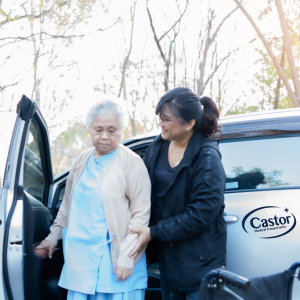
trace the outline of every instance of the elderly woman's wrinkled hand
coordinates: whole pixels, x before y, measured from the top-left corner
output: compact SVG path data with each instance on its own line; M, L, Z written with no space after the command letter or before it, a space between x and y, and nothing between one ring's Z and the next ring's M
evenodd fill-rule
M36 253L40 255L42 254L39 254L39 250L47 250L48 252L48 256L51 260L53 254L55 250L55 245L50 242L47 240L43 240L39 245L35 247L36 251ZM45 258L44 256L43 258Z
M126 280L127 279L132 275L132 268L120 267L119 265L116 270L117 280L122 281Z
M135 255L145 247L151 240L150 228L148 227L145 227L141 228L134 228L129 231L133 234L136 233L138 234L138 240L136 245L129 255L131 257Z

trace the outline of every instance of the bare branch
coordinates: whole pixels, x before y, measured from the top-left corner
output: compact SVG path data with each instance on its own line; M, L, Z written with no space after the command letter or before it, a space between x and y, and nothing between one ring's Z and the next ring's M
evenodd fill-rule
M199 78L197 81L197 95L199 96L202 94L203 90L203 86L206 63L207 57L208 52L212 44L211 36L212 24L214 16L214 12L212 11L211 11L208 17L208 22L206 32L206 36L205 41L201 42L201 48L202 48L204 43L204 49L202 54L202 58L200 59L200 52L199 55L199 60L200 60L199 65Z
M9 37L0 38L0 41L10 40L12 41L5 44L1 45L0 44L0 48L9 44L17 42L31 39L35 36L40 35L44 35L49 37L49 39L67 39L82 38L89 34L97 31L101 31L102 32L107 30L111 28L118 22L119 22L120 18L118 18L113 24L105 28L99 28L92 32L85 33L79 34L66 35L64 34L54 34L43 31L41 31L38 33L33 33L29 35L25 36L16 36L12 37L8 36ZM47 40L47 38L45 38L42 40Z
M163 84L166 92L168 90L170 67L170 62L173 46L174 48L175 41L179 33L179 30L182 18L187 10L188 2L188 0L186 0L186 4L185 8L181 14L179 11L179 16L178 18L170 28L159 38L155 29L152 16L149 7L149 0L146 1L146 6L149 19L151 28L154 36L154 39L162 59L163 59L165 68L165 73L164 80ZM171 32L169 31L173 30L174 34L172 39L169 44L168 54L165 54L162 48L161 43L162 39L167 36ZM177 2L178 11L179 9L180 11L178 4Z
M215 40L218 33L226 20L237 10L238 10L238 7L235 8L230 12L226 15L220 23L216 30L214 32L211 38L212 42Z
M225 56L216 64L214 69L210 75L208 77L203 85L203 87L200 94L201 95L205 89L207 85L211 80L219 69L224 62L227 61L230 56L241 49L242 46L240 46L231 51ZM252 39L249 43L249 44L255 41L257 39Z
M182 13L181 12L179 17L171 27L164 33L163 34L158 40L159 41L161 41L171 30L175 28L176 25L180 22L186 11L188 6L188 2L189 4L188 0L186 1L186 5Z
M153 22L152 16L150 12L150 10L148 4L148 0L146 2L147 11L150 23L151 28L154 36L154 39L155 41L161 56L164 62L166 63L166 59L163 51L161 47L159 39L156 33L156 32Z
M2 86L0 86L0 92L3 92L6 88L11 87L16 85L21 81L16 81L18 82L14 82L14 83Z
M123 66L122 69L122 76L119 90L118 95L119 98L123 90L125 98L126 98L125 87L125 77L128 64L132 49L133 37L134 26L135 16L135 12L137 0L136 0L133 5L133 7L131 13L131 22L132 20L130 35L130 40L128 52L124 60Z
M120 20L122 18L118 17L116 21L110 25L104 28L99 28L95 30L98 31L102 31L102 32L107 30L111 28L117 24Z
M33 19L37 19L41 18L46 15L52 12L52 8L48 10L43 10L40 14L34 15L36 14L29 14L27 13L23 14L25 15L12 17L8 15L1 9L0 10L0 14L1 14L7 18L4 21L0 22L0 27L10 22L13 22L21 20L27 18ZM65 2L60 3L60 7L64 6L64 5L68 4L68 1L63 1Z
M73 34L74 35L66 35L60 34L62 35L57 34L53 34L45 32L41 31L43 32L40 32L41 35L45 35L51 38L58 39L66 39L81 38L85 36L85 34L81 34L77 35Z
M184 59L184 64L185 62L184 67L184 86L187 86L187 57L186 55L185 44L183 44L182 55L182 56Z

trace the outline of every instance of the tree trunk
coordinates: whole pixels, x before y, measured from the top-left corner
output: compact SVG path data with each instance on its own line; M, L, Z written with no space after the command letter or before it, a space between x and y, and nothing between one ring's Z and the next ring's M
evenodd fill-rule
M273 109L278 109L278 105L280 96L280 92L281 80L279 75L278 78L277 83L275 91L275 96L274 100ZM282 52L281 59L280 63L283 68L284 65L284 59L285 55L284 46L282 48Z
M281 0L275 0L275 2L280 22L283 36L283 43L289 65L294 86L295 93L296 99L299 107L300 105L300 82L299 77L296 66L295 67L295 62L292 51L292 44L289 30L286 18L285 18L282 6Z

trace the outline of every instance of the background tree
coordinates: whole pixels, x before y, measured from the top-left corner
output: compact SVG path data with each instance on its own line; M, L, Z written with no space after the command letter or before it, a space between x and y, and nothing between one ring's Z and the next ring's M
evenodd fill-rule
M281 59L282 55L278 58L275 53L271 43L250 14L242 3L238 0L234 0L234 1L242 12L246 17L262 42L272 62L278 73L278 75L282 81L294 106L300 106L300 83L299 66L297 67L296 63L299 58L297 60L296 54L298 51L294 49L295 44L291 41L293 41L291 32L293 32L291 22L287 13L287 11L294 10L293 11L299 19L300 13L300 7L299 2L293 1L294 0L284 2L286 10L286 13L284 10L283 3L281 0L268 1L268 5L265 9L269 12L272 10L275 4L278 19L277 20L280 25L282 37L282 48L287 59L286 69ZM290 73L290 81L286 74ZM298 46L299 44L299 31L298 33ZM293 7L289 10L286 7Z
M167 91L169 90L170 70L172 62L173 57L173 72L174 76L173 85L174 87L176 84L176 42L180 29L182 19L184 16L186 14L189 2L186 0L183 8L181 8L179 2L176 0L174 2L178 11L176 19L173 22L170 27L169 27L160 34L159 35L158 30L155 26L155 22L149 5L149 0L146 0L147 13L149 20L155 43L159 52L160 56L163 61L164 65L164 76L163 80L164 90ZM164 43L165 39L167 42Z
M81 123L89 107L102 98L116 98L126 111L129 122L124 134L125 138L158 128L157 119L154 113L156 104L165 91L177 86L188 86L199 94L211 96L217 103L222 115L283 107L294 104L286 85L287 81L294 94L295 73L289 66L294 62L297 71L299 63L299 32L296 21L299 17L299 9L296 0L270 0L265 3L256 0L251 9L251 15L257 17L255 24L260 23L259 30L271 48L278 63L284 71L286 81L282 77L268 52L253 39L255 32L247 31L244 25L248 22L244 15L235 13L239 9L235 2L221 2L217 0L167 0L159 2L152 0L143 1L133 0L78 0L74 1L66 0L24 0L21 4L15 0L0 0L0 109L14 109L23 92L37 102L48 123L52 145L59 134L76 123ZM269 33L264 19L274 17L275 12L280 32L284 31L286 19L291 41L292 59L288 57L288 51L283 37L276 37L276 28L271 28ZM60 151L65 146L71 146L61 143ZM253 60L252 55L261 55Z
M5 47L5 51L12 54L4 58L2 64L11 70L10 61L15 60L17 56L21 60L22 51L32 51L32 61L22 62L23 66L22 74L15 73L16 78L11 78L11 82L3 85L0 83L2 91L22 83L32 76L31 84L31 92L26 94L34 100L43 111L45 111L55 117L60 112L67 103L72 101L73 93L72 89L64 86L63 82L68 74L74 77L74 74L78 73L78 66L76 61L63 56L63 52L66 48L74 46L76 40L84 38L87 32L81 32L82 24L86 22L91 18L92 10L95 5L99 5L102 1L88 0L73 1L53 0L48 1L40 0L39 1L27 0L20 5L18 1L11 1L10 6L4 1L0 1L0 29L3 33L0 39L0 49ZM48 80L52 76L56 76L57 85L53 84L52 80ZM107 30L99 27L94 29L95 32ZM13 102L19 101L20 95L17 95ZM12 31L14 34L7 34Z
M79 122L75 122L68 127L65 131L61 132L53 142L51 146L52 150L52 154L55 159L52 163L53 167L53 171L55 175L57 175L66 170L71 166L75 158L84 150L91 146L90 142L90 138L87 130L85 124ZM69 152L67 156L65 152L66 149L73 149Z
M118 95L119 99L122 95L122 101L124 101L125 105L128 115L130 123L131 131L132 135L137 135L136 113L136 109L135 109L137 102L139 99L138 92L135 93L135 97L133 92L129 92L131 96L128 96L126 81L127 72L130 62L130 56L132 51L133 43L134 30L135 20L136 7L137 1L133 1L130 10L130 20L131 24L130 29L129 42L128 49L123 62L121 72L121 81L119 90ZM138 67L142 68L143 60ZM138 84L141 82L138 80Z
M215 10L210 8L207 15L207 21L204 25L205 30L200 30L199 34L198 43L198 55L197 62L195 65L195 70L194 89L199 96L203 95L203 93L208 83L212 81L212 79L217 72L220 67L237 49L233 51L228 53L222 58L218 60L217 53L217 37L223 25L226 21L238 8L235 8L225 15L222 19L219 24L214 25L216 14ZM209 60L211 63L208 75L206 74L207 70L207 64Z

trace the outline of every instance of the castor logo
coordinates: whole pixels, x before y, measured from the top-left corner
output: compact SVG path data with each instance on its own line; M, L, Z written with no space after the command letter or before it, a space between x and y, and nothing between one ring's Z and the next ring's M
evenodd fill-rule
M294 229L296 225L296 219L294 215L290 211L288 208L283 208L275 206L263 206L255 209L250 212L244 217L242 222L242 226L245 232L256 235L258 237L266 239L273 238L277 238L286 235Z

